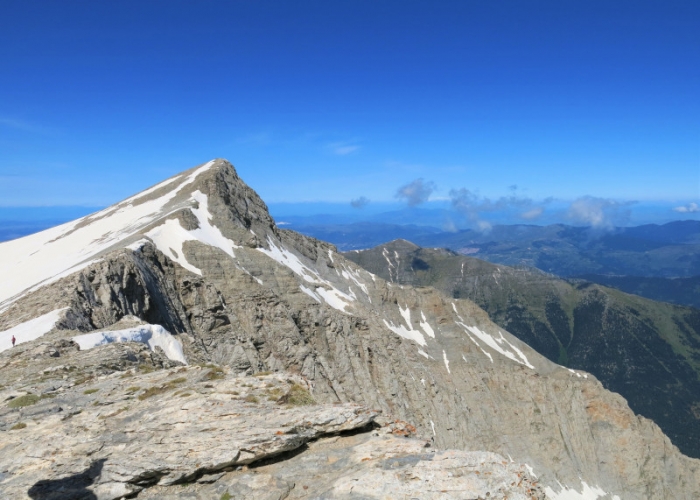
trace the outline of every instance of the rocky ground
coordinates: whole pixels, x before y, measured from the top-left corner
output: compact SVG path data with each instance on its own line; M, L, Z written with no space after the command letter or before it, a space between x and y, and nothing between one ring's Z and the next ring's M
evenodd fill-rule
M317 404L304 378L286 373L268 373L239 377L217 364L181 366L137 343L118 343L79 352L75 343L65 341L28 343L0 355L0 369L7 384L0 389L0 477L4 498L60 499L179 498L198 499L223 498L267 499L298 498L544 498L542 490L524 467L491 452L437 451L426 441L415 438L415 427L356 404Z

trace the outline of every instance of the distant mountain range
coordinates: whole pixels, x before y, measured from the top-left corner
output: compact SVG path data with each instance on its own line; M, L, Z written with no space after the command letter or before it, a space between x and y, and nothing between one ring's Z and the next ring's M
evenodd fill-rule
M597 232L589 228L561 225L540 226L526 225L494 226L490 232L482 233L470 230L446 232L435 227L370 223L339 225L289 226L297 231L335 244L343 251L371 248L394 239L405 239L425 248L448 248L458 253L505 265L534 268L563 277L584 277L588 280L615 287L650 298L685 305L698 306L699 295L697 285L700 274L700 221L678 221L660 225L648 225ZM689 278L680 281L674 278Z

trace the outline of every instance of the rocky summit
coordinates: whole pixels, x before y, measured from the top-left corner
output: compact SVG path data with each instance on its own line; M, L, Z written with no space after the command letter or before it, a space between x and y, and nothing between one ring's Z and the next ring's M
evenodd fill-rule
M227 160L214 160L163 182L105 210L49 230L0 245L0 490L5 498L61 499L176 498L406 498L692 499L700 497L700 461L683 455L653 422L635 414L620 395L607 391L593 375L557 365L496 324L474 302L445 295L433 288L415 288L387 282L340 255L332 245L278 228L258 195L243 183Z

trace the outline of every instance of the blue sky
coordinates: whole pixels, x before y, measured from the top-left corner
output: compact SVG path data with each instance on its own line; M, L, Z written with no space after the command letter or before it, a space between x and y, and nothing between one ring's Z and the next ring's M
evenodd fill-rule
M553 206L576 222L576 199L585 223L588 209L614 213L659 207L655 217L698 218L700 181L700 3L691 1L352 1L196 1L5 1L0 11L0 206L107 206L186 168L218 156L230 159L244 179L273 207L291 207L300 202L332 202L351 212L349 200L367 198L370 207L409 202L410 196L396 196L400 189L422 178L434 203L454 204L473 225L502 208L536 223Z

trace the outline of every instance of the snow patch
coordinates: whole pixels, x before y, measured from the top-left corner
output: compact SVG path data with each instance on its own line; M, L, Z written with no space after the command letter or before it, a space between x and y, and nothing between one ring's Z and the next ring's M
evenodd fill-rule
M153 229L146 234L153 242L158 249L170 259L189 271L201 276L203 271L189 263L185 257L183 247L185 241L192 241L196 239L189 231L185 230L177 219L168 219L162 224Z
M583 378L587 379L588 378L588 374L584 373L583 374L576 371L572 369L568 368L565 368L574 375L579 378Z
M421 327L431 338L435 338L435 334L434 331L428 322L423 312L421 310L421 315L422 321L419 323Z
M418 353L427 359L428 359L432 358L425 352L421 349L418 349Z
M384 319L383 321L386 327L398 335L409 340L412 340L422 346L426 346L427 344L424 337L420 331L406 329L403 325L395 326L392 321L391 323Z
M180 341L161 326L148 324L126 329L114 331L110 331L94 332L73 337L73 340L79 344L81 350L87 350L98 346L116 342L140 342L148 345L151 350L155 351L155 347L160 347L169 359L187 364Z
M401 308L401 306L399 306L399 310L401 315L404 319L408 328L412 330L412 327L411 316L410 311L408 304L405 309Z
M591 487L584 481L582 481L582 490L580 493L573 488L563 487L561 491L556 492L550 487L545 487L545 495L551 500L596 500L601 497L608 495L614 500L620 500L620 497L616 495L611 495L597 486Z
M28 342L39 338L47 333L54 328L56 322L60 319L62 314L67 308L62 308L50 312L43 315L22 323L0 333L0 352L13 348L11 340L14 335L17 344Z
M316 293L321 296L326 303L332 307L343 312L347 312L346 309L353 300L353 298L342 292L332 287L329 290L323 287L316 287Z
M436 435L435 428L434 424L432 420L430 420L430 422L433 434L434 434L435 437Z
M529 465L528 464L524 464L524 465L527 469L530 475L536 479L539 477L534 473L534 472L533 468Z
M445 350L443 350L443 357L444 363L449 374L451 374L451 372L449 366L449 361L447 358Z
M301 291L320 303L322 302L321 300L315 292L308 288L302 285L300 285L300 287Z
M317 273L303 264L297 256L285 248L277 246L269 236L267 239L269 249L261 248L256 249L274 260L288 268L308 282L316 284L326 282Z
M502 332L498 331L501 337L497 339L475 326L469 326L462 324L461 325L473 334L488 346L508 358L518 363L528 367L534 370L534 366L530 364L526 356L516 347L504 338ZM500 346L505 343L514 351L507 350Z

